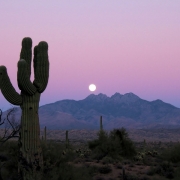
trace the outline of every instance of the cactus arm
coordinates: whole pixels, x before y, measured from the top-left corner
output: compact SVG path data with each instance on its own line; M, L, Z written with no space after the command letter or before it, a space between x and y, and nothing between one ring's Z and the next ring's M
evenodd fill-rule
M32 51L32 39L28 37L24 37L26 38L23 38L22 42L22 46L20 54L20 59L24 59L26 61L27 65L28 76L30 79L31 71L31 67Z
M7 70L5 66L0 66L0 88L2 93L7 101L14 105L21 105L22 103L22 99L21 95L18 94L12 85L12 84L7 73Z
M32 39L28 37L24 38L23 38L22 42L22 46L20 56L20 60L18 62L18 71L17 75L18 85L19 89L25 92L29 95L34 95L37 90L35 86L34 86L30 80L31 71L31 67L32 51Z
M35 78L33 83L37 88L38 92L41 93L46 89L48 83L49 75L49 68L48 51L48 44L46 42L42 41L34 49L34 61L33 59L34 65L34 72Z
M36 94L34 93L37 91L36 87L32 84L29 78L29 75L27 69L28 64L27 63L25 60L22 59L18 61L18 74L17 72L18 85L19 89L25 92L30 95Z
M1 90L2 79L3 75L2 77L3 74L2 72L4 67L5 66L0 66L0 88Z

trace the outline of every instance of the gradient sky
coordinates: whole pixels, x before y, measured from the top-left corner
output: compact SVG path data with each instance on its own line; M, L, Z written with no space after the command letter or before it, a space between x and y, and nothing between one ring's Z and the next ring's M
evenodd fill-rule
M28 1L18 0L14 1L10 0L5 1L0 1L0 65L5 65L12 83L16 90L20 92L17 85L17 65L21 48L21 42L24 37L31 37L33 41L33 47L43 40L48 42L49 46L50 76L47 88L41 96L40 106L42 105L65 99L73 99L78 100L83 99L91 93L88 89L89 84L94 83L98 87L94 94L102 93L111 96L116 92L123 94L132 92L141 98L151 101L160 99L177 107L180 107L180 0L114 0L70 0L55 1L34 0ZM0 107L3 111L12 106L8 103L0 92ZM33 72L30 79L33 80Z

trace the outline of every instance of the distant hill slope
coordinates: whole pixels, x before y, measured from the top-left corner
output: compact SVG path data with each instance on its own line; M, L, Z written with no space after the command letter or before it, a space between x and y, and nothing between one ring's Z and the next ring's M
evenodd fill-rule
M151 102L144 100L132 93L127 93L123 95L116 93L113 96L109 97L101 93L97 95L92 94L82 100L77 101L73 100L64 100L58 101L54 103L44 105L39 108L39 112L40 122L41 127L47 126L50 129L99 129L99 120L100 116L103 116L103 125L104 129L111 129L120 127L131 128L137 128L135 129L144 128L176 128L180 127L180 109L173 106L160 100L151 101ZM20 108L16 108L15 116L20 119L21 112Z

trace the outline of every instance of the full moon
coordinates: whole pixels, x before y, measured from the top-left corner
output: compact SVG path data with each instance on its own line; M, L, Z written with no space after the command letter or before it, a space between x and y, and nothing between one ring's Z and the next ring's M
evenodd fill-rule
M89 90L91 91L95 91L96 89L96 85L92 84L89 85Z

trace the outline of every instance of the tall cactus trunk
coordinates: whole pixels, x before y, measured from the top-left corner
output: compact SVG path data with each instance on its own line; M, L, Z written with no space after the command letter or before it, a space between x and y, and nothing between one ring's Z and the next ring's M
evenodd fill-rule
M21 107L22 111L21 124L20 136L19 141L19 169L18 169L20 177L27 177L23 179L28 179L26 180L34 179L41 179L43 167L42 148L41 150L40 139L40 130L38 112L39 103L40 97L40 93L36 92L34 95L30 96L26 96L25 94L21 94L23 99L23 104Z
M44 141L46 144L46 137L47 139L46 134L46 127L45 125L44 132Z
M18 71L17 76L18 86L21 91L21 94L17 93L12 84L10 80L5 66L0 66L0 88L2 93L8 102L14 105L20 105L21 109L22 109L21 126L19 142L19 157L18 161L19 179L26 180L41 180L42 176L41 175L43 171L43 163L42 150L40 144L40 130L38 113L40 94L43 93L47 86L49 77L49 68L48 49L48 45L46 41L41 41L38 45L34 47L34 56L33 60L34 70L34 79L33 84L30 79L31 71L32 45L32 38L27 37L22 40L22 46L20 55L20 59L18 62Z
M102 116L100 116L100 131L104 130L103 129L102 120Z
M69 145L68 132L68 130L66 130L66 149L68 149Z

